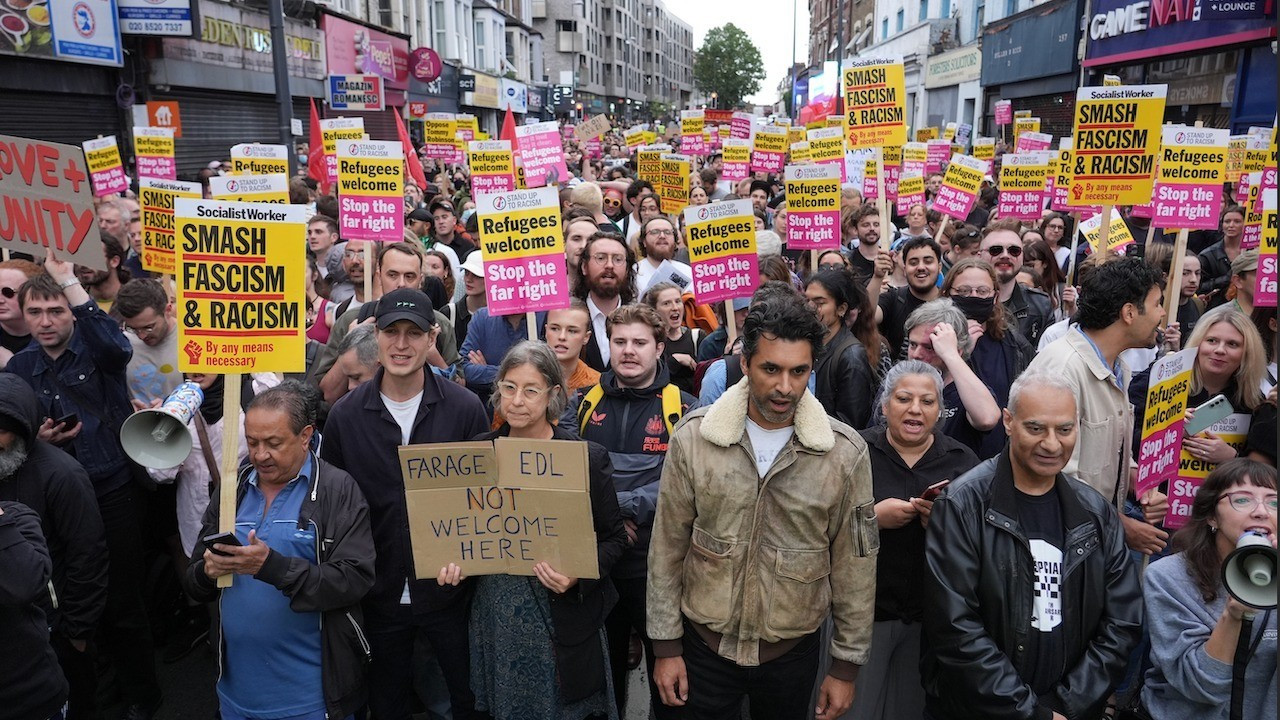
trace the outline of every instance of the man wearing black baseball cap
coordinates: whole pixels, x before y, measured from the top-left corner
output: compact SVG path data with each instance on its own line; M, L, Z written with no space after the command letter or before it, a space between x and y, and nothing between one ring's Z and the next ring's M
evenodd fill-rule
M368 500L376 553L376 583L363 602L372 659L369 676L369 705L376 717L388 720L410 719L415 645L419 635L429 643L440 663L450 696L453 718L460 720L481 717L474 709L474 695L470 689L466 582L455 588L415 579L403 482L396 451L400 445L466 441L487 430L489 422L479 397L426 368L427 354L440 330L430 298L418 289L400 288L385 294L377 303L374 315L381 366L374 378L349 392L334 405L327 420L321 457L352 474Z
M477 247L464 229L458 226L458 220L452 203L447 198L441 197L431 202L428 208L433 220L433 230L431 237L435 244L451 248L460 262L465 260L467 255Z

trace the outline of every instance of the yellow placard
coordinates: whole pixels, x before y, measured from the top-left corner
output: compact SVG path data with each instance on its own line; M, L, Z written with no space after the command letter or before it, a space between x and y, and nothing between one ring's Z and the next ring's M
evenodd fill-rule
M807 131L810 156L814 163L822 163L843 161L845 153L843 131L839 128L821 128Z
M104 147L92 150L86 150L85 155L88 168L91 173L98 173L122 165L117 143L112 142Z
M182 198L175 203L179 369L183 372L232 373L269 372L300 372L305 370L306 315L305 308L305 229L309 214L305 206L257 204Z
M936 127L928 127L924 128L918 129L915 132L915 142L927 142L930 140L934 140L939 138L939 129Z
M688 205L691 176L691 163L688 155L676 154L663 154L659 159L660 181L654 185L659 197L661 213L669 215L679 214Z
M901 145L906 142L905 76L903 62L874 58L855 60L843 70L843 88L846 111L844 117L849 148L855 149Z
M663 154L672 151L669 145L646 145L637 151L637 178L648 181L656 188L661 181L661 158Z
M630 150L637 148L644 144L644 129L637 126L626 130L623 134L625 145Z
M156 157L173 157L175 141L172 135L145 134L147 135L135 134L134 141L135 151L137 155Z
M812 162L811 147L808 141L793 143L790 147L790 159L793 164L802 164Z
M993 159L995 154L995 143L994 138L976 138L973 144L972 154L975 158L989 161Z
M705 119L701 113L687 112L682 114L681 121L681 135L686 136L702 135L704 129Z
M288 191L288 176L282 173L261 175L242 175L214 176L210 178L210 194L213 199L242 202L256 202L286 204L289 202Z
M1013 127L1013 133L1014 145L1016 148L1018 139L1024 132L1039 132L1041 124L1039 117L1033 117L1029 116L1023 117L1015 117Z
M1155 175L1155 162L1160 149L1161 131L1167 85L1118 86L1078 88L1071 161L1073 203L1088 205L1138 205L1150 202Z
M202 198L202 187L197 183L151 178L139 178L139 201L142 225L142 245L141 260L144 271L174 275L176 264L176 255L174 238L175 226L174 206L177 198Z
M563 253L563 238L560 232L560 212L554 189L546 187L485 197L506 197L506 207L500 211L487 211L494 203L477 202L477 208L486 208L486 212L479 214L480 245L486 264L514 260L520 260L547 254Z
M748 142L744 140L740 143L725 143L722 147L722 161L725 163L749 163L750 159L751 148Z
M468 154L468 166L472 174L515 176L513 153L508 142L505 148L489 148L485 145L480 145L479 141L471 144ZM484 141L488 143L501 143L505 141Z
M750 201L735 200L688 208L685 213L685 223L688 230L688 244L690 260L695 269L695 294L699 295L699 301L704 303L703 294L697 292L699 282L702 278L696 269L698 264L742 255L756 256L756 237Z
M949 141L953 141L956 137L958 125L956 122L948 122L943 131L942 138Z
M758 129L753 140L753 152L785 153L788 148L787 142L789 134L787 129L776 126L767 126Z
M1228 177L1234 179L1239 177L1242 173L1244 155L1248 137L1247 135L1233 135L1229 137L1226 167L1225 171Z
M403 199L403 160L399 143L372 141L359 142L345 141L339 146L338 161L338 196L371 196ZM370 146L385 147L388 151L383 155L361 152L352 155L343 155L341 149L349 146L354 154L356 149Z
M1133 243L1134 239L1127 225L1117 209L1112 208L1108 232L1108 250L1115 252ZM1096 253L1098 250L1098 244L1101 238L1101 230L1102 214L1097 214L1081 222L1080 231Z
M284 145L246 144L233 145L231 152L232 170L234 174L263 175L284 174L287 178L288 172L288 148Z

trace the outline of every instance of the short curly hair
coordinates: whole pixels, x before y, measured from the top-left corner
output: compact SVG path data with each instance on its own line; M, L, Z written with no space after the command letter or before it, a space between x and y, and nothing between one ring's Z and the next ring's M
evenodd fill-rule
M743 325L742 346L742 356L748 364L758 349L760 337L765 336L778 340L809 343L812 351L812 360L815 365L822 354L826 330L813 310L808 307L804 299L792 289L791 296L776 294L754 301L751 305Z
M1145 313L1145 300L1152 288L1164 288L1163 273L1140 259L1126 257L1103 263L1081 278L1082 285L1075 318L1080 327L1085 330L1100 330L1113 324L1119 318L1124 305L1133 303L1140 313Z

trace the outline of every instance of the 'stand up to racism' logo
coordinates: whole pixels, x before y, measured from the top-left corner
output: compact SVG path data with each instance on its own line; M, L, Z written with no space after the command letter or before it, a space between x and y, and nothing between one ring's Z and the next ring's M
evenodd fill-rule
M498 211L502 211L506 209L507 201L504 196L496 196L493 201L493 208Z
M238 187L238 182L235 180L228 181L226 186L228 191L233 193L237 191Z
M1176 142L1180 144L1184 142L1186 138L1185 132L1178 132L1175 136Z
M706 208L701 208L698 213L699 219L704 220L709 217L709 210Z

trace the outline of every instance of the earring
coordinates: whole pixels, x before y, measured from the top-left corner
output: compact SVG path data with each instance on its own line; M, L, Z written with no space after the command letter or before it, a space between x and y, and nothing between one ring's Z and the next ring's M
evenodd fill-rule
M1209 525L1209 530L1211 533L1215 533L1218 531L1218 527L1213 525Z

